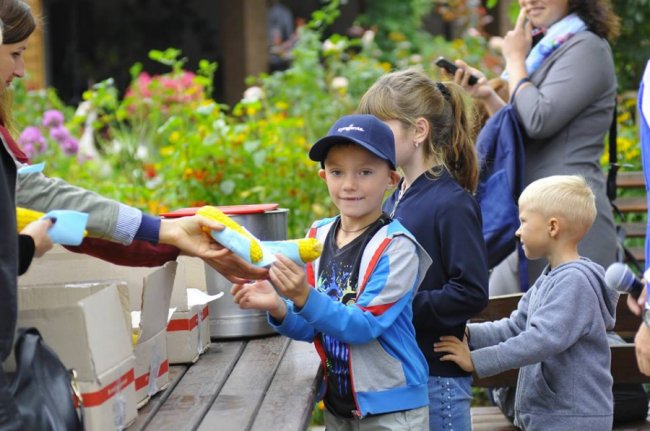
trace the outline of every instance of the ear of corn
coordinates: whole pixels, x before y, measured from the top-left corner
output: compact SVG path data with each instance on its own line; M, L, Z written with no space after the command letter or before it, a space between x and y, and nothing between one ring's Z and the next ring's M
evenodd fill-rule
M303 238L301 239L289 240L289 242L293 242L297 243L299 252L300 258L304 263L310 262L316 259L321 255L323 247L322 243L318 239L314 238Z
M16 208L17 225L17 229L18 233L22 231L27 225L39 219L46 214L44 213L20 207Z
M322 245L320 241L314 238L303 238L299 239L276 241L262 241L262 247L264 251L264 258L260 265L265 266L271 265L276 260L275 255L280 254L292 260L297 264L301 265L314 260L319 257L322 251Z
M216 207L208 206L204 206L199 209L196 214L218 222L233 231L247 238L250 243L250 261L254 264L265 266L274 260L273 254L280 253L285 255L299 264L310 262L318 258L322 252L322 243L315 238L305 238L283 241L260 241L249 232L242 226L229 217Z
M259 240L252 235L244 228L221 211L218 208L210 206L204 206L199 209L196 214L218 222L222 224L226 227L244 236L250 240L250 259L252 263L258 263L263 258L263 252Z

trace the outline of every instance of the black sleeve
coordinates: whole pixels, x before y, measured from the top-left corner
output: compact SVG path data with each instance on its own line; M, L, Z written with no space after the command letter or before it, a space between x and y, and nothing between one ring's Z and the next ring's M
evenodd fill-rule
M18 234L19 250L19 262L18 275L21 275L25 273L29 267L34 256L35 250L35 244L33 238L28 235Z

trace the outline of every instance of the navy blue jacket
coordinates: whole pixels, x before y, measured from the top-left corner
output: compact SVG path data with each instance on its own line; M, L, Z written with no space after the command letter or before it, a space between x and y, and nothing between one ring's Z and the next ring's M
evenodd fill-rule
M487 246L489 268L493 268L515 250L517 242L514 234L519 225L517 200L523 189L524 179L524 151L523 136L513 106L509 104L502 108L489 119L481 130L477 138L476 146L481 167L479 183L476 196L481 208L483 223L483 235Z
M437 178L433 179L426 173L422 175L408 188L399 201L394 217L410 231L431 257L433 261L413 301L413 320L418 344L427 359L430 375L451 377L468 375L454 363L438 361L441 354L433 354L433 344L442 335L455 335L462 339L467 320L486 307L488 300L488 273L486 251L481 228L482 224L480 210L476 200L453 179L446 170ZM397 190L384 203L384 212L391 214L398 196Z

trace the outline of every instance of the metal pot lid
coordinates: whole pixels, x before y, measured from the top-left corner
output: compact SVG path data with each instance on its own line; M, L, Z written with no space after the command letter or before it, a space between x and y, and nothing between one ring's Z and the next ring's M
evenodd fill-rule
M269 211L276 210L280 205L276 203L267 203L263 204L254 204L232 205L216 206L227 215L250 214L262 213ZM187 216L193 216L200 207L188 207L161 214L159 215L166 218L175 218Z

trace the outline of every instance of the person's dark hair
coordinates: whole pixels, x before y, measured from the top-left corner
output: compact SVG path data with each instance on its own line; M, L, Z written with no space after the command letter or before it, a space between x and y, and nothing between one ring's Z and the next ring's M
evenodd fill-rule
M36 20L29 5L23 1L19 0L0 0L0 18L4 22L3 33L3 38L4 44L11 44L20 42L26 39L33 33L36 28L37 24Z
M569 0L568 7L570 13L576 13L586 24L589 30L601 37L611 41L619 35L620 31L620 18L615 14L610 0Z
M12 44L21 42L27 39L35 30L37 25L37 21L29 5L23 1L19 0L0 0L0 18L3 24L2 30L3 38L2 44ZM0 124L10 127L12 126L10 116L11 108L11 98L9 92L5 91L0 97Z
M358 108L358 113L374 115L383 121L399 120L405 128L414 127L418 118L425 118L430 126L424 149L426 158L435 164L429 172L435 176L440 175L440 165L445 167L462 187L473 193L477 185L479 172L478 161L473 141L471 105L466 104L463 88L452 82L439 83L432 80L421 71L413 69L385 74L363 95Z

